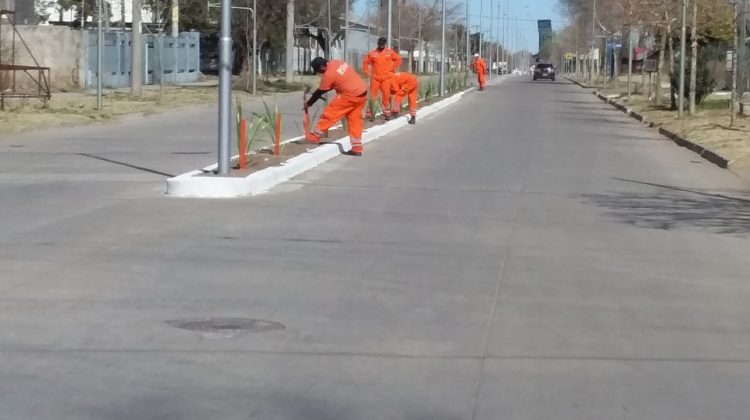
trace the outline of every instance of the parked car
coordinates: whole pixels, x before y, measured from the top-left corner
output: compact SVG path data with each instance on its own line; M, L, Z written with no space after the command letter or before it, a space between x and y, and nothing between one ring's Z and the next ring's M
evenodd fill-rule
M546 79L550 80L555 81L555 70L553 64L543 63L537 63L534 68L533 75L533 80L535 81L541 79Z

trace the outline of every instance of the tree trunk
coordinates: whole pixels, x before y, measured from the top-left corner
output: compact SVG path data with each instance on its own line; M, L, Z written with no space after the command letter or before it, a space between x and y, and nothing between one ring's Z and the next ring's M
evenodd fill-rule
M671 34L671 25L668 25L667 30L667 38L669 54L669 72L671 75L674 71L675 52L674 51L673 40Z
M664 64L667 45L667 38L668 34L663 31L662 36L659 57L658 70L656 79L655 94L655 105L661 105L661 83L664 77L665 66Z
M697 58L698 52L697 29L698 0L693 0L693 17L691 32L691 58L689 102L689 115L694 116L696 111L696 97L697 75Z

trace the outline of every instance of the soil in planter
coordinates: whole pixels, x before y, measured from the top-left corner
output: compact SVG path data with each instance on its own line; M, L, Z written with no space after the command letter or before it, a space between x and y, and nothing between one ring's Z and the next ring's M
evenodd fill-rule
M247 156L247 167L244 169L239 169L239 164L237 159L233 160L232 165L232 169L227 176L234 177L246 177L252 173L271 167L279 166L285 161L314 149L320 145L309 143L303 141L294 141L282 145L280 156L274 156L272 148L265 148ZM328 135L321 138L321 145L331 143L348 135L349 134L342 127L329 130ZM376 117L374 121L366 118L363 119L363 128L366 129L386 123L381 115L380 117ZM432 104L440 100L436 98L432 98L425 101L420 101L420 107ZM408 114L408 110L402 110L398 118L405 118ZM213 176L216 172L204 172L201 176Z

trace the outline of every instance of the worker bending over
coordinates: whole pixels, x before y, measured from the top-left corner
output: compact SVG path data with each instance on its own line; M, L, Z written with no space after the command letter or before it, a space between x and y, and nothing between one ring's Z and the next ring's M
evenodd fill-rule
M404 97L408 97L408 102L410 117L409 124L416 124L417 97L419 84L418 78L413 74L406 72L397 72L391 80L391 91L395 96L393 103L392 114L397 116L404 98Z
M315 129L308 134L306 140L313 143L319 143L321 135L346 116L350 140L352 147L350 154L356 156L361 156L363 151L362 140L363 123L362 114L367 98L367 91L365 83L355 70L348 63L337 60L328 61L320 56L312 60L311 66L314 72L323 74L319 88L315 91L304 106L311 107L322 95L331 90L335 90L337 95L325 108Z
M479 54L474 54L474 60L472 64L473 70L478 76L479 91L485 90L484 89L486 77L486 69L487 69L485 61L481 58Z
M386 47L387 39L382 37L378 39L378 46L367 54L363 61L362 68L366 76L370 77L370 95L373 100L377 100L379 92L381 95L381 101L385 119L389 121L391 108L390 103L391 90L390 85L391 78L401 65L401 59L398 53L391 49Z

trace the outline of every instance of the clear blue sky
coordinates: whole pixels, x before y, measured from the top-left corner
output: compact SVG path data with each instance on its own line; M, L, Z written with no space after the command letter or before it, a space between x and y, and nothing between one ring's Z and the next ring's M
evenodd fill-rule
M538 49L538 37L537 20L544 19L550 19L554 30L561 29L564 25L564 19L561 15L557 0L507 0L508 6L508 15L514 18L518 17L518 32L519 42L514 49L523 49L536 53ZM495 8L495 21L493 25L494 37L498 37L497 24L498 4L504 9L506 0L470 0L470 23L472 31L476 31L475 25L480 24L479 13L483 9L482 30L487 38L489 35L491 2ZM515 22L511 22L510 28L515 30Z
M519 44L515 49L524 49L536 53L538 49L538 33L536 21L540 19L550 19L554 30L560 29L565 25L558 6L558 0L508 0L508 15L518 19ZM470 4L470 23L472 32L476 32L477 26L480 22L479 13L483 10L482 28L485 38L489 37L491 4L494 4L495 19L493 25L494 37L498 37L497 27L501 20L497 18L498 10L498 5L505 6L506 0L468 0ZM355 0L354 11L360 13L364 11L367 0ZM457 3L465 4L463 0L448 0ZM509 27L514 29L515 23ZM394 4L399 0L393 0Z

